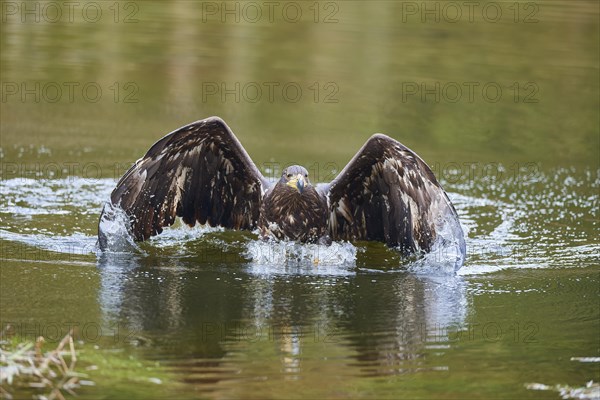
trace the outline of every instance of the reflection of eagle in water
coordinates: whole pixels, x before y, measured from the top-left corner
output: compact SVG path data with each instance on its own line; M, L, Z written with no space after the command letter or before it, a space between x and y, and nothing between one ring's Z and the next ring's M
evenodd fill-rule
M302 242L328 243L332 240L372 240L385 242L388 246L397 247L405 254L430 251L436 236L436 229L446 217L458 220L454 208L430 169L416 154L392 138L381 134L373 135L332 182L312 186L306 168L295 166L287 167L278 181L273 184L263 177L231 130L221 118L213 117L185 126L167 135L152 146L143 158L137 161L120 180L110 196L112 204L121 208L129 216L131 233L135 240L142 241L162 232L163 227L172 225L178 216L191 227L197 223L234 229L252 230L258 228L264 238L290 239ZM106 248L106 238L100 233L100 245ZM104 210L100 220L107 218Z

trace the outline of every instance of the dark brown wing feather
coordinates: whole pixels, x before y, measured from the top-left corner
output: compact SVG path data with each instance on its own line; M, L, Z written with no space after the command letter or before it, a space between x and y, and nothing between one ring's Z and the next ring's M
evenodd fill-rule
M253 229L257 223L262 195L268 184L228 126L219 117L211 117L185 126L167 135L153 145L142 159L138 160L120 180L111 195L111 203L122 208L130 218L132 234L135 240L143 240L162 232L163 227L172 225L177 217L181 217L186 224L193 226L197 223L236 229Z
M413 152L394 139L381 134L376 134L371 137L342 171L330 184L318 187L327 196L330 214L329 225L331 235L334 240L374 240L381 241L392 247L398 246L405 254L421 251L430 251L436 236L436 224L441 223L443 218L457 218L454 208L429 167Z

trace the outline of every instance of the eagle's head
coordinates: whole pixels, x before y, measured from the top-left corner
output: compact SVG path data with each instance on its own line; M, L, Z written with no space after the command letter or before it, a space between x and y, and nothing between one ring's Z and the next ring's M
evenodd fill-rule
M310 186L310 182L308 178L308 172L303 166L294 165L284 169L281 177L280 182L284 184L297 190L300 194L304 191L305 187Z

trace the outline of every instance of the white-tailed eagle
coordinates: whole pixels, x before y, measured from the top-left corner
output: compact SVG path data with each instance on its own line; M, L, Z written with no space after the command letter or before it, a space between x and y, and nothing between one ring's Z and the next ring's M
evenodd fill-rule
M405 254L411 254L430 251L443 221L449 218L458 221L456 212L447 195L426 163L412 151L397 141L383 134L374 134L332 182L312 186L307 170L299 165L286 168L278 181L271 183L263 176L226 123L218 117L211 117L182 127L160 139L123 175L111 195L112 206L120 207L130 219L129 231L135 240L143 241L162 232L163 228L172 225L178 216L191 227L197 223L239 230L258 230L263 238L287 239L302 242L327 243L333 240L368 240L381 241ZM107 239L99 231L99 243L102 248L106 247ZM101 220L108 217L103 209Z

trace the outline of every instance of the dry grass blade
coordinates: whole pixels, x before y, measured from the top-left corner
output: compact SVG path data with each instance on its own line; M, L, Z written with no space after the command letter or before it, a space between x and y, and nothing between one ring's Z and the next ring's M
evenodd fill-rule
M18 344L11 348L9 342L0 342L0 394L2 398L13 399L11 391L26 388L31 388L48 391L46 396L38 396L41 398L65 400L63 392L76 396L75 389L80 388L80 378L86 378L85 374L75 372L77 357L73 339L72 329L60 342L54 350L43 354L42 347L45 341L43 337L39 337L34 344L30 343ZM4 337L11 327L7 326L0 334L0 338ZM70 358L67 363L65 356Z

